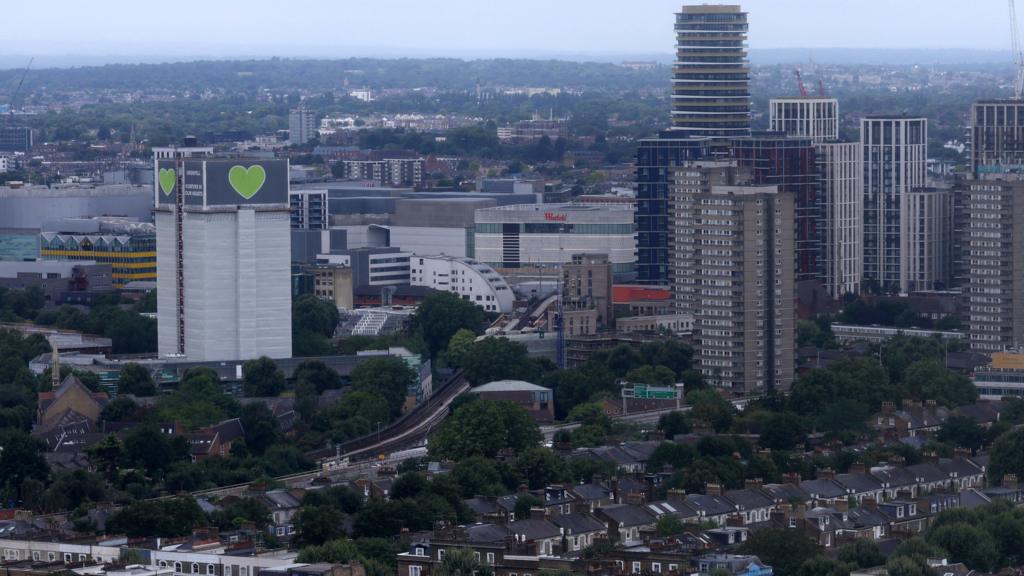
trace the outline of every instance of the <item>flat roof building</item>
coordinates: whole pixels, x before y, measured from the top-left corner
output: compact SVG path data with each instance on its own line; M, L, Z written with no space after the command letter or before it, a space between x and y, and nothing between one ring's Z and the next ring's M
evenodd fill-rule
M291 328L291 262L288 162L284 160L177 158L156 160L157 169L152 196L155 200L157 262L160 272L157 281L158 348L161 356L183 357L190 361L243 360L264 356L287 359L292 355Z
M435 290L451 292L489 312L504 313L512 313L515 299L512 289L502 276L489 266L472 259L447 256L425 256L415 255L410 258L410 284L414 286L424 286Z
M557 268L571 261L573 254L598 253L607 254L617 281L631 281L635 276L635 262L636 242L633 206L627 205L587 205L571 203L505 206L477 210L475 237L476 259L492 266L500 272L504 270Z

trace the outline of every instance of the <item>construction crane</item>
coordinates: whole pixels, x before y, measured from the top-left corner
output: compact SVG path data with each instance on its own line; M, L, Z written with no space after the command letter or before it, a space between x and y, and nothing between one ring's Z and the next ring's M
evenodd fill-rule
M13 117L15 104L26 77L34 61L34 57L32 57L24 70L18 83L9 101L9 114Z
M1016 74L1014 88L1014 98L1020 100L1024 91L1024 55L1021 51L1020 43L1018 35L1018 27L1014 0L1009 0L1009 17L1011 29L1011 47L1016 63Z
M802 79L801 73L799 69L795 69L794 72L798 84L800 96L803 97L807 97L808 93Z

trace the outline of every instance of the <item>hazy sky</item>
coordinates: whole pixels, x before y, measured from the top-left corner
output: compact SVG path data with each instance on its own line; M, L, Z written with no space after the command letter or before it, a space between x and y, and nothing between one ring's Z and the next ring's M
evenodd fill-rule
M42 0L38 2L4 2L3 52L21 55L127 55L176 57L258 55L345 57L350 55L491 57L502 56L672 53L674 13L682 3L678 0L173 0L166 2L131 0ZM750 45L752 49L797 47L910 48L966 48L1007 50L1010 42L1007 6L1005 0L747 0L741 4L750 14Z

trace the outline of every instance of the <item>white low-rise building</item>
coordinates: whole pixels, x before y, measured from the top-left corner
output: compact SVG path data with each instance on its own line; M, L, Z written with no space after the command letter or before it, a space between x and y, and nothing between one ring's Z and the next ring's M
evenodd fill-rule
M512 289L502 276L489 266L472 259L447 256L412 256L410 260L410 283L414 286L423 286L438 290L452 292L490 312L508 313L513 310L514 298Z

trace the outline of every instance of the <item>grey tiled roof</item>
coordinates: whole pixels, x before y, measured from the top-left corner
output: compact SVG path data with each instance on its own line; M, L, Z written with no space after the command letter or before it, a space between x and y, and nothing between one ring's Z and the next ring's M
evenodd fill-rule
M647 525L655 523L655 516L642 507L625 504L619 504L605 507L601 509L604 514L617 523L627 527Z

